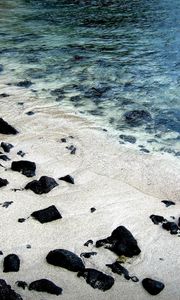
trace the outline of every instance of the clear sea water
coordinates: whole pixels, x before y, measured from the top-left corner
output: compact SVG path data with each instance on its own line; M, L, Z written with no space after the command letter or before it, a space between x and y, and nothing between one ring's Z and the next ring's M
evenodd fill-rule
M121 144L125 141L118 135L130 135L136 138L136 145L142 150L167 152L180 157L180 0L96 0L76 0L72 1L58 0L0 0L0 62L1 66L0 73L7 75L7 83L15 84L19 81L30 80L33 84L27 88L32 89L38 96L54 103L58 106L72 108L83 115L92 116L100 124L116 135ZM147 111L151 117L147 120L133 123L127 122L125 114L134 110Z

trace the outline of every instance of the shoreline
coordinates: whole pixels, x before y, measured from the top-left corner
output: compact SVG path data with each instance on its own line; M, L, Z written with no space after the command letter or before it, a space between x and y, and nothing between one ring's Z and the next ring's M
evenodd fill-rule
M86 118L62 111L53 106L43 105L35 99L25 90L11 87L12 96L1 100L1 117L20 131L19 135L13 136L0 135L0 140L15 145L10 154L11 162L2 162L8 169L12 161L21 159L16 153L21 150L27 154L22 158L36 162L37 168L36 179L44 175L53 177L56 181L60 177L69 174L75 178L75 183L72 187L65 182L59 182L59 186L46 195L36 195L29 191L10 191L15 188L22 188L31 180L21 174L0 168L0 177L8 179L9 186L1 188L1 202L14 201L7 209L0 207L2 213L1 220L1 249L4 253L1 257L1 268L3 262L3 258L10 253L17 253L22 260L20 272L15 273L2 273L1 277L7 281L24 300L56 299L53 295L20 289L14 284L18 280L24 280L29 283L40 278L47 278L63 288L62 299L120 299L151 299L150 295L141 286L142 279L146 277L154 277L164 282L166 286L162 293L157 296L158 299L168 300L173 296L175 300L179 298L178 287L180 270L178 266L178 254L179 238L162 229L160 225L154 225L148 216L152 214L162 215L169 220L171 215L179 219L179 208L180 190L178 186L180 177L180 160L169 155L142 154L122 146L93 122L89 122ZM87 248L82 245L90 238L95 242L99 239L107 237L118 225L123 225L129 229L137 240L142 252L139 256L127 260L125 264L130 273L139 277L140 283L126 281L123 277L113 273L105 265L113 262L118 258L112 252L102 248L98 249L94 245ZM78 255L86 251L97 251L97 255L85 260L86 267L93 267L115 278L115 284L109 291L103 292L91 287L74 273L66 270L48 265L45 259L48 252L56 248L62 248L72 251ZM21 224L17 222L18 218L28 218L33 211L44 208L52 204L56 205L62 215L62 219L45 224L40 224L31 217ZM173 200L177 204L166 208L161 200ZM76 153L72 155L68 149L72 144L76 149ZM35 115L26 115L26 112L35 110ZM22 96L24 105L17 105ZM62 138L68 139L66 143L61 142ZM93 207L97 208L95 212L89 211ZM25 248L28 244L32 245L30 249ZM164 261L158 259L163 257Z

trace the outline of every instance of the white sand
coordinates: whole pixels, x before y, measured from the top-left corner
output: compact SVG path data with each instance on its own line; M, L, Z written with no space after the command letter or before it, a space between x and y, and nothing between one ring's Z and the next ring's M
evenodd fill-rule
M12 97L0 99L0 116L21 132L16 136L10 136L0 135L0 141L11 142L14 146L9 155L13 161L21 159L16 153L21 150L27 153L24 159L35 161L37 166L37 178L43 175L51 176L57 180L60 176L71 174L75 180L75 186L60 181L58 186L46 195L36 195L30 191L14 192L10 189L23 187L32 179L11 170L4 171L0 166L0 177L5 178L10 182L9 186L0 189L0 202L14 201L7 209L0 206L0 248L3 252L4 256L0 256L1 266L1 278L5 279L25 300L45 300L58 299L57 296L20 289L14 284L18 280L24 280L28 283L41 278L47 278L63 288L63 294L58 298L69 300L73 299L128 300L147 300L153 298L142 288L141 283L135 283L126 280L121 276L113 273L105 265L116 260L117 256L108 250L90 245L88 248L82 245L91 238L95 242L99 239L107 237L118 225L123 225L129 229L137 240L142 252L139 256L127 260L125 265L131 274L136 276L141 280L147 276L165 282L165 289L155 298L165 300L179 300L180 268L179 253L180 237L171 235L159 226L153 224L149 217L152 214L160 214L172 221L171 216L179 217L180 197L180 162L169 155L161 155L141 154L120 145L93 123L81 117L70 112L63 112L56 107L32 97L31 93L23 89L5 87L3 82L0 87L2 92L11 93ZM84 278L77 278L77 274L64 269L52 266L47 264L45 258L49 251L58 248L63 248L74 252L80 256L80 252L97 251L97 255L84 260L86 267L92 267L111 275L115 278L115 284L109 291L105 292L95 290L85 282ZM42 224L30 218L23 223L17 223L18 218L27 218L34 211L53 204L56 206L62 215L62 219L46 224ZM21 258L21 267L19 273L3 273L3 257L14 252ZM167 208L160 201L164 199L170 199L175 201L177 205ZM72 144L77 147L76 155L71 155L65 147ZM74 139L68 138L67 145L59 140L73 135ZM28 116L24 113L30 110L37 112L32 116ZM10 162L0 161L4 165L10 168ZM25 106L18 106L17 101L23 101ZM96 208L95 213L90 213L91 206ZM31 245L31 249L26 248L27 243Z

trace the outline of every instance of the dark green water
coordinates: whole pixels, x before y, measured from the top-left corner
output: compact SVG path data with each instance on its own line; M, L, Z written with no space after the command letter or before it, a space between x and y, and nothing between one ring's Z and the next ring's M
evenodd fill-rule
M3 73L12 79L12 84L23 79L31 80L33 84L30 88L37 91L38 95L56 103L62 107L71 107L83 114L92 115L107 128L113 130L116 135L125 134L135 136L138 144L143 144L147 149L157 151L172 152L173 155L180 156L180 0L147 0L95 1L15 0L0 0L0 62L3 66ZM151 116L145 120L141 118L132 123L128 122L124 114L133 110L147 111Z

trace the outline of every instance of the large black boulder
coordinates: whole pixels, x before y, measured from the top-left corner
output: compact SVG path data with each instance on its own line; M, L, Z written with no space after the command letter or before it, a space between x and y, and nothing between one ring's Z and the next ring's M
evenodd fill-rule
M110 250L117 254L119 256L123 255L128 257L132 257L136 255L139 255L141 251L137 244L137 242L129 230L128 230L123 226L119 226L112 232L111 236L101 240L98 240L96 243L96 247L106 246L105 247L105 248Z
M86 282L90 285L95 289L97 288L100 290L104 291L108 290L113 286L114 282L114 278L111 276L105 274L97 270L89 268L83 270L78 272L78 277L82 277L86 279Z
M146 278L142 280L142 284L144 288L148 293L152 295L156 295L160 293L164 288L165 286L162 282L154 280L149 278Z
M7 185L9 182L5 179L0 178L0 188Z
M57 209L54 205L51 206L41 210L35 211L30 215L33 217L41 223L45 223L53 221L59 219L63 218L62 217L58 210Z
M41 280L37 280L33 282L29 285L29 290L34 290L40 292L45 292L51 294L57 295L57 296L61 294L62 294L62 288L61 288L56 285L51 281L47 279L39 279Z
M3 272L18 272L20 267L20 261L19 257L15 254L11 254L7 255L4 259L4 263L3 265L4 267Z
M152 119L151 114L148 112L144 110L132 110L134 111L129 111L124 114L125 120L130 126L138 126L148 123L146 122L150 122Z
M37 194L41 194L50 192L54 187L58 186L58 183L52 178L47 176L43 176L38 180L34 180L28 183L25 187L26 190L30 189L31 190L35 193Z
M70 251L63 249L56 249L49 252L46 258L47 262L52 265L61 267L67 269L71 271L76 272L83 270L85 267L80 257L77 256L77 255Z
M1 279L0 280L0 299L3 300L23 300L22 297L13 290L12 290L10 285L7 285L5 280Z
M11 169L14 171L20 172L21 173L27 177L31 177L35 176L36 166L37 165L33 162L25 160L20 160L22 161L13 161L11 165Z
M0 118L0 133L3 134L12 135L10 134L14 135L18 133L18 132L15 128L10 125L5 121L4 122L3 118Z

